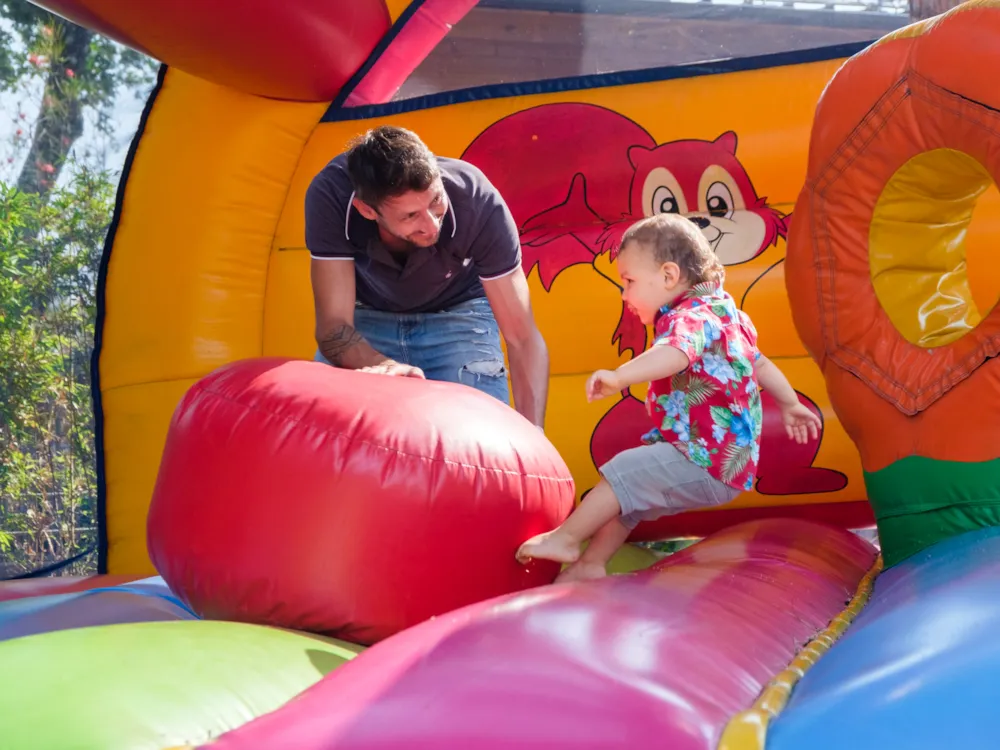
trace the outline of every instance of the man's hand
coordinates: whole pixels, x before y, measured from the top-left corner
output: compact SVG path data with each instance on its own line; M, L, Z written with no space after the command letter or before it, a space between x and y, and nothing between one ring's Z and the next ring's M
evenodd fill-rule
M401 363L387 358L386 360L376 365L368 366L360 368L356 371L402 377L411 377L421 379L426 379L425 375L421 369L413 366Z
M599 399L614 395L621 392L624 387L621 382L621 378L616 372L607 370L598 370L591 375L586 384L586 394L588 402L592 402Z
M810 437L814 440L819 440L819 431L822 425L821 420L809 409L797 400L793 403L781 404L781 415L788 437L800 444L807 443Z

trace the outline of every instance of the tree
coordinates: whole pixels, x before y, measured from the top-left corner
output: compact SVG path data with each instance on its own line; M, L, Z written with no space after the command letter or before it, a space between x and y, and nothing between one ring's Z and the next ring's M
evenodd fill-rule
M119 90L123 87L149 89L155 74L156 62L145 55L117 44L109 39L68 21L24 0L0 0L0 19L5 20L13 32L0 31L0 90L23 88L33 79L42 79L43 85L39 111L30 140L27 157L16 184L24 192L45 195L55 185L74 144L83 133L85 112L91 110L97 117L97 127L107 131L111 126L108 115Z
M96 487L94 432L89 363L96 312L96 280L105 237L112 215L115 186L111 174L77 168L67 186L53 188L46 198L0 183L0 515L0 579L65 559L93 545L95 539Z
M0 183L0 579L63 561L91 547L96 540L96 477L94 421L90 390L90 364L95 322L96 282L105 236L112 217L117 176L106 172L104 162L84 159L73 149L90 117L99 131L111 136L116 124L110 119L116 98L125 87L146 95L154 79L157 62L22 0L0 0L0 90L31 98L38 104L36 120L32 106L14 114L17 132L12 147L27 157L14 184ZM92 557L62 572L80 572L93 569Z
M910 0L909 6L911 20L916 21L930 18L945 12L961 4L962 0Z

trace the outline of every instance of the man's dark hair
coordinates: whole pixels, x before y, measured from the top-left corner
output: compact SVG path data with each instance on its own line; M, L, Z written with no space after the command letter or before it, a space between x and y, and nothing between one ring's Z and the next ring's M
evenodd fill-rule
M349 145L347 160L347 170L355 191L356 197L375 209L385 200L412 191L422 192L428 189L441 173L433 154L414 132L399 127L384 125L370 130L354 139Z

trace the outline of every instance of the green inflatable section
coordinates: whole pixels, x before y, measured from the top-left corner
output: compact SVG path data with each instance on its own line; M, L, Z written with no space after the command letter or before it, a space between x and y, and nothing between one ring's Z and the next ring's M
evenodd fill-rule
M606 567L608 574L612 575L629 573L647 568L659 561L660 557L647 549L631 544L624 544L611 559Z
M112 625L54 632L0 642L0 746L5 750L162 750L170 747L201 744L277 708L359 653L363 647L317 636L249 624L214 621L174 621Z
M956 462L944 461L910 455L876 472L865 473L865 484L877 523L885 568L893 566L922 550L948 538L985 527L1000 526L1000 459L983 462Z

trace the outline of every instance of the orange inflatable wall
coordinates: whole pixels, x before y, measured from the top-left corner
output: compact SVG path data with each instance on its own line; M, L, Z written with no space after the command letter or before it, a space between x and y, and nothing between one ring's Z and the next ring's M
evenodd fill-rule
M1000 398L1000 314L995 305L1000 287L1000 267L995 258L1000 221L995 184L1000 178L1000 96L994 77L1000 63L1000 1L971 0L941 15L892 32L846 63L823 93L812 134L808 175L796 208L803 218L792 233L788 264L790 294L798 330L823 371L830 397L860 453L869 501L875 513L885 562L890 566L950 536L1000 523Z

